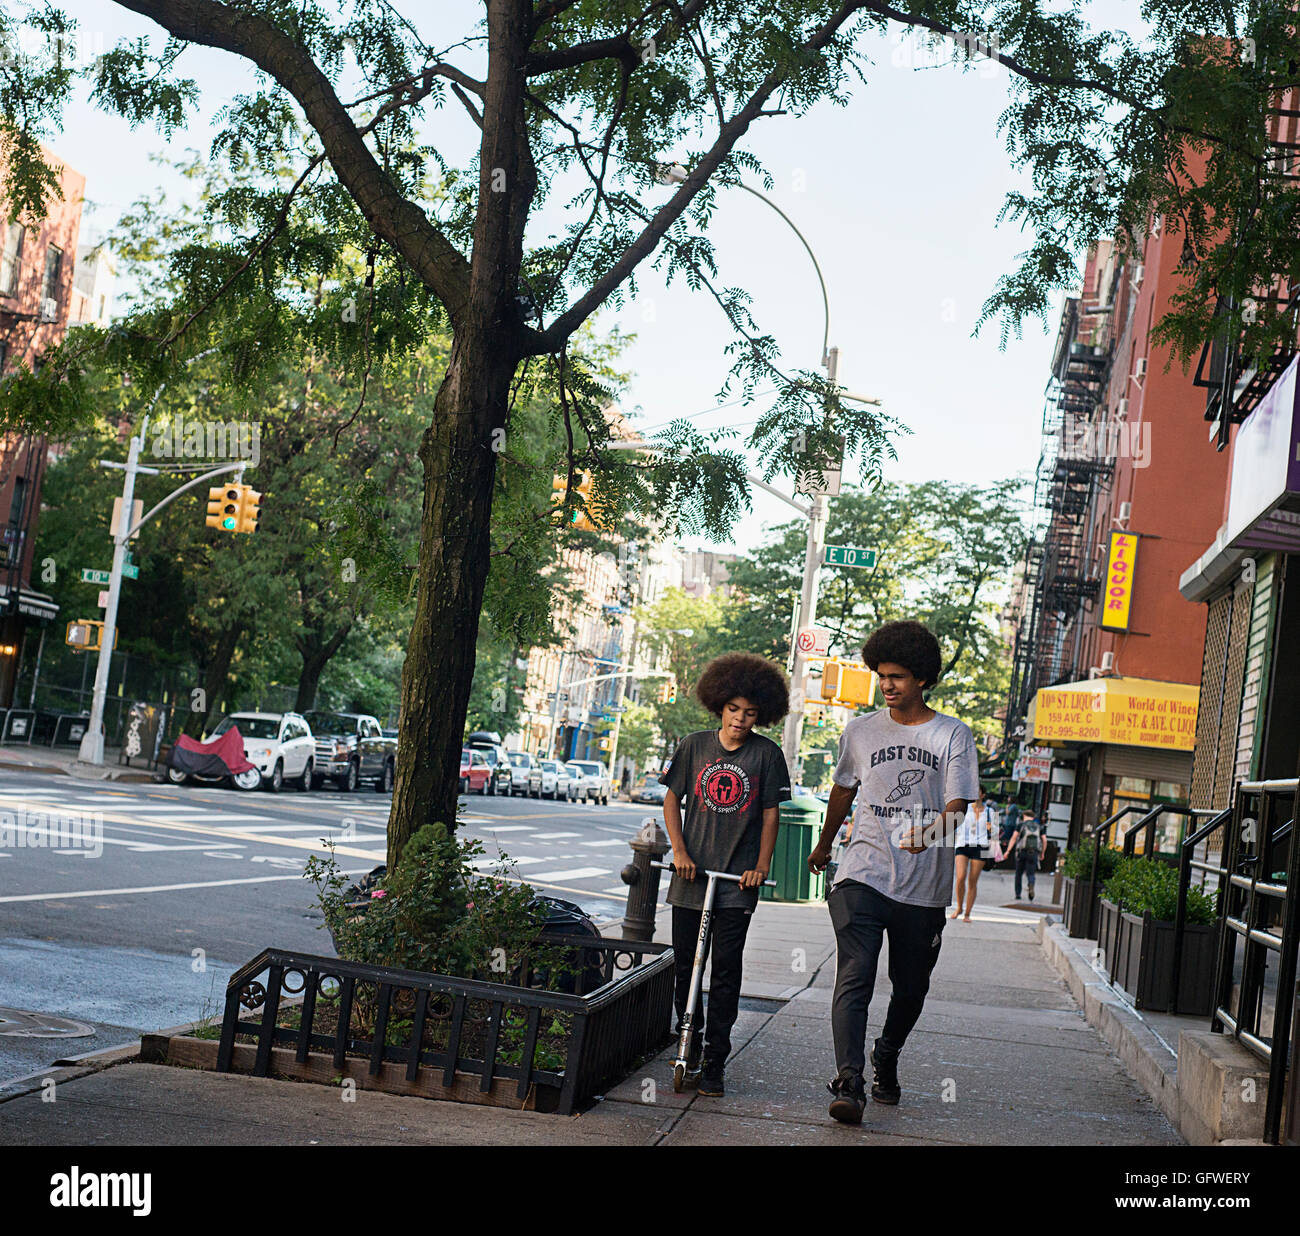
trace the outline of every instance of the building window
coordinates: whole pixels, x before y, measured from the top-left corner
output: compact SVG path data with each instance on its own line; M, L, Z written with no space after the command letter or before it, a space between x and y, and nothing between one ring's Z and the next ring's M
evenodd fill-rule
M63 252L58 246L49 245L46 252L44 276L42 286L41 297L42 307L46 301L54 300L57 304L63 256Z
M9 297L16 295L18 284L18 275L23 241L24 229L20 224L11 222L6 224L3 230L3 248L0 252L0 296Z

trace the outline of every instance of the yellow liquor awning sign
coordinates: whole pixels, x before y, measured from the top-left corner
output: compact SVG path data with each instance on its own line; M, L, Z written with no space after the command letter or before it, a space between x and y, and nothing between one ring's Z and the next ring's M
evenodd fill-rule
M1194 747L1199 686L1134 678L1100 678L1038 690L1029 722L1030 738L1035 742L1054 739L1087 743L1104 743L1176 750L1190 750Z
M1133 578L1138 542L1137 534L1117 530L1111 532L1107 571L1103 589L1101 626L1106 629L1128 631L1132 596Z

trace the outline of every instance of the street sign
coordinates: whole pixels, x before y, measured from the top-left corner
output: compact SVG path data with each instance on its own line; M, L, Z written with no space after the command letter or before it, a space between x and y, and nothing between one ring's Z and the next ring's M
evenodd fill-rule
M877 553L875 549L827 545L825 549L824 564L850 567L871 568L876 565Z
M81 571L81 578L83 582L106 585L110 583L111 575L109 571L103 571L83 568Z
M102 609L108 607L109 601L109 591L101 591L98 595L98 606Z
M139 567L129 563L125 563L122 568L122 573L125 578L137 579L139 575Z
M806 656L815 656L824 657L828 651L830 632L827 628L815 626L800 628L797 635L796 644L798 651Z

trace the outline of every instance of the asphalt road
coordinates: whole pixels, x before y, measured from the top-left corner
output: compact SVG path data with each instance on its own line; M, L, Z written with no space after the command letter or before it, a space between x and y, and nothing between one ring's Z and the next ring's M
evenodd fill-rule
M128 1042L140 1033L220 1013L228 975L268 945L334 954L303 867L310 854L326 854L322 839L332 840L341 869L358 876L384 860L389 797L366 789L242 793L213 787L85 782L63 775L0 770L0 901L0 1086L68 1057ZM553 896L578 903L599 923L621 918L627 892L618 875L631 856L627 843L647 815L661 815L659 808L626 804L595 805L473 795L462 799L461 831L485 841L484 864L504 853L515 865L513 874ZM7 1033L32 1027L5 1015L5 1008L72 1019L92 1033L54 1039ZM56 813L62 845L33 845L46 831L32 815Z

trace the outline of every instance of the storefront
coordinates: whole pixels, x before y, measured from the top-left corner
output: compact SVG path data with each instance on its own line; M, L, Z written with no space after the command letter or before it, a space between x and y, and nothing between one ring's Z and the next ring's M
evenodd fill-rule
M1199 692L1195 685L1114 676L1040 689L1028 713L1027 728L1034 743L1051 743L1059 752L1053 766L1073 767L1073 785L1068 844L1076 844L1082 832L1126 806L1150 807L1159 803L1186 804L1189 797ZM1161 816L1160 828L1176 835L1158 837L1158 848L1165 851L1177 844L1178 819Z

